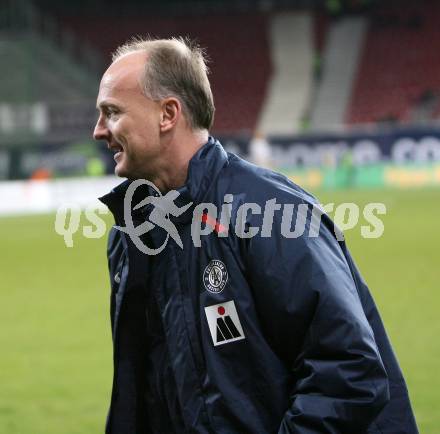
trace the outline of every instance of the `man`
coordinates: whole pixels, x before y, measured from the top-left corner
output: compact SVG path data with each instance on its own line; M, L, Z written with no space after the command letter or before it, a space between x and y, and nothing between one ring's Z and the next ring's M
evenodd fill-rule
M114 382L106 431L111 434L176 433L264 434L271 433L417 433L404 380L373 301L331 219L323 215L317 236L309 236L313 227L310 211L316 203L315 199L283 176L250 164L227 152L208 133L213 120L214 106L202 51L182 40L135 40L118 49L102 79L97 100L99 116L93 136L106 142L115 155L117 175L129 178L101 200L111 208L117 225L110 233L108 251L111 282L111 313L114 350ZM281 204L291 212L292 221L301 220L300 204L308 208L303 220L306 230L301 236L288 235L280 212ZM162 228L177 228L173 236ZM272 212L257 212L272 207Z

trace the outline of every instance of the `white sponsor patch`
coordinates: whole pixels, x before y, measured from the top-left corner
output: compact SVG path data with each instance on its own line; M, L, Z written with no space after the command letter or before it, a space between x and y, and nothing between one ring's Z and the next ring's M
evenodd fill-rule
M210 331L214 346L220 345L240 340L245 338L244 334L237 312L233 299L230 301L205 307L205 311Z

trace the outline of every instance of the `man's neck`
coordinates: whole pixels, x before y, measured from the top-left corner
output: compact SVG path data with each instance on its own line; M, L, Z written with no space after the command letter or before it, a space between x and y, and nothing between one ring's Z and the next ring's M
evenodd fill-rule
M179 137L178 141L171 141L166 145L164 150L167 154L167 158L164 159L164 166L158 170L158 177L152 181L159 189L163 193L182 187L185 183L188 175L188 171L189 163L192 158L197 152L208 140L209 133L205 130L192 132L184 136Z

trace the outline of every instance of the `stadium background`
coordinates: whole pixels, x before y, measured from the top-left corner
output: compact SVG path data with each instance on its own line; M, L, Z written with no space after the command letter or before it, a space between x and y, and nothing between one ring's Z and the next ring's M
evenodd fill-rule
M112 157L103 144L92 143L91 134L96 117L95 100L100 78L116 46L135 34L165 37L181 35L196 39L208 52L217 111L213 132L229 149L282 172L314 192L324 204L383 202L387 208L384 236L376 239L362 239L359 225L346 232L348 244L377 301L407 380L421 433L440 433L440 349L439 290L440 138L440 5L435 1L338 0L184 1L94 1L59 2L52 0L4 0L0 5L0 233L1 251L0 272L0 434L79 434L102 432L110 393L112 364L105 248L105 238L87 239L80 232L89 223L83 214L71 249L54 230L55 210L67 202L84 207L119 181L112 176ZM104 215L109 228L111 217Z

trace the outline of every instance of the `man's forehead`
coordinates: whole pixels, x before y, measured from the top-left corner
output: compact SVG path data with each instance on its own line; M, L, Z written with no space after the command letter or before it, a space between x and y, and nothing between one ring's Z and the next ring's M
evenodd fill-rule
M141 52L133 52L125 55L114 62L110 66L104 74L102 78L100 88L103 89L127 90L132 89L139 88L141 76L145 66L146 58L146 54Z

